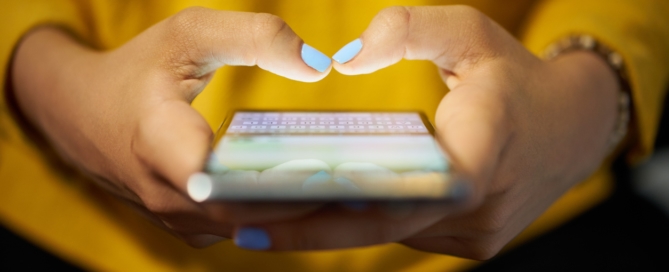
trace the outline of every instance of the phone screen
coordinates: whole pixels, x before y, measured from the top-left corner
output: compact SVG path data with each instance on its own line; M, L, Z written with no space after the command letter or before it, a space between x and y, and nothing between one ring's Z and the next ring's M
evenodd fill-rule
M290 111L236 111L217 134L213 151L203 173L191 177L188 186L189 192L195 200L326 200L421 199L444 199L452 195L453 183L450 177L448 159L435 138L433 129L423 114L418 112L312 112Z

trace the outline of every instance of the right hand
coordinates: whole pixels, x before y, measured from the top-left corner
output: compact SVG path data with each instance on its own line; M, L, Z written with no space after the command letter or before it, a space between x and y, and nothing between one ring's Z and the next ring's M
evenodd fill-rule
M224 65L253 65L291 79L309 82L318 81L329 73L331 66L320 66L322 73L308 66L301 57L303 42L281 19L273 15L209 10L202 8L189 8L151 27L119 48L106 52L95 51L80 44L60 29L48 27L39 28L27 35L17 49L12 68L12 88L20 110L32 124L40 130L63 158L94 178L101 187L125 200L157 224L193 246L207 246L229 235L233 225L295 218L318 208L319 204L301 204L243 205L231 203L197 204L185 194L188 177L201 170L210 148L212 131L202 116L190 106L190 102L202 91L217 69Z

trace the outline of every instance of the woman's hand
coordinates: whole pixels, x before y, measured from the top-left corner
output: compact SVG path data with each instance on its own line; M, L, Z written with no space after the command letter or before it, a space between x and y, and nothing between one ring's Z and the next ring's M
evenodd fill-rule
M568 189L594 172L607 154L609 134L614 130L618 88L614 74L596 55L586 52L573 52L550 62L542 61L531 54L513 37L497 24L478 11L465 6L445 6L441 7L393 7L380 12L360 38L362 49L357 53L356 41L335 57L335 70L350 75L370 73L404 59L430 60L436 64L450 92L443 99L436 114L436 128L460 176L471 184L469 197L457 205L439 203L419 204L403 203L375 205L362 212L342 209L324 210L293 221L245 226L236 230L237 243L249 248L279 250L305 250L353 247L393 242L399 242L417 249L477 259L489 259L543 212Z
M62 157L94 177L102 187L126 200L158 224L194 246L205 246L230 235L233 224L291 218L315 209L320 205L267 205L197 204L185 195L187 178L202 169L213 134L204 119L189 104L211 79L216 69L224 65L253 65L291 79L310 82L322 79L331 70L330 59L304 43L281 19L274 15L218 11L199 8L190 8L153 26L119 48L108 52L98 52L83 46L59 29L47 27L37 29L25 37L17 50L12 67L13 91L21 111L46 137Z

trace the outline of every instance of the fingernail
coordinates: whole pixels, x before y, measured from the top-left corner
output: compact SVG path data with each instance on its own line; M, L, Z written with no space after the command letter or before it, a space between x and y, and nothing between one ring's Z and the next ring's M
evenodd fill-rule
M212 181L210 176L204 173L195 173L190 176L187 182L187 191L190 197L197 202L201 202L207 200L211 195L213 190L213 186Z
M347 44L338 51L332 58L336 61L341 64L343 64L351 60L352 59L359 53L362 48L362 43L360 39L359 38Z
M318 186L326 182L327 182L331 179L331 175L326 172L326 171L322 170L306 179L302 186L304 187L302 188L310 188L308 187Z
M302 47L301 56L304 62L309 66L320 72L325 72L331 64L331 59L319 51L305 43Z
M366 210L369 206L370 205L366 202L358 201L350 201L348 202L342 202L341 205L349 209L357 211L362 211Z
M267 232L260 228L246 227L238 230L235 237L234 241L237 246L245 249L254 250L265 250L270 248L271 242Z

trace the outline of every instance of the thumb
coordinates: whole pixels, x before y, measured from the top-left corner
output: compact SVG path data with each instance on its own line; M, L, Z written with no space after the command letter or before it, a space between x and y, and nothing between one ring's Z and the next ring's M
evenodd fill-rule
M175 100L168 100L151 107L140 121L132 142L132 149L138 158L158 175L170 181L171 184L186 193L188 178L194 173L201 171L210 150L210 145L213 135L211 130L204 118L185 101Z
M449 71L453 73L460 73L479 60L493 55L503 49L490 47L491 41L504 37L495 30L502 29L483 14L472 8L465 6L436 6L432 7L395 7L387 8L378 13L361 36L338 51L333 57L335 61L334 68L341 73L350 75L371 73L396 63L402 59L415 60L429 60L435 63L440 69Z
M435 121L437 135L442 145L449 156L457 177L462 183L471 185L470 203L475 206L482 201L490 187L490 183L494 177L503 155L504 148L512 138L512 132L513 124L509 121L507 104L499 102L505 100L499 92L492 92L488 82L481 83L467 81L460 84L443 98L437 110Z
M168 179L180 189L186 191L188 177L201 169L208 152L212 134L211 130L204 119L188 104L207 83L214 71L224 65L258 66L263 69L291 79L310 82L322 79L330 71L331 59L304 43L283 20L274 15L258 13L220 11L203 8L189 8L160 23L137 39L149 39L139 44L158 45L158 50L151 48L144 51L159 55L147 59L157 60L161 68L166 68L171 76L176 76L176 80L165 81L161 76L156 85L164 88L153 88L163 92L163 99L149 107L143 112L133 144L133 148L140 159L150 166L160 175Z
M172 68L183 79L202 78L224 65L258 66L273 73L295 80L309 82L318 81L330 73L331 59L307 44L278 16L264 13L221 11L203 8L188 8L162 22L157 33L152 38L164 47L160 51L170 56L163 58L166 66Z
M360 38L348 44L333 56L335 69L341 73L350 75L370 73L393 64L403 59L432 61L442 72L443 77L451 91L440 104L436 116L436 126L439 138L449 155L458 175L473 187L470 195L473 204L481 201L496 170L503 148L511 136L505 105L505 99L498 90L502 79L495 72L500 59L505 58L516 52L513 45L519 44L499 26L479 11L465 6L436 6L434 7L393 7L382 10L372 21Z

